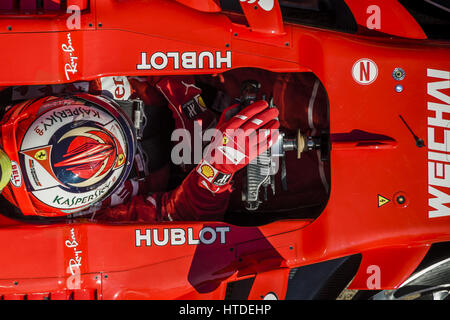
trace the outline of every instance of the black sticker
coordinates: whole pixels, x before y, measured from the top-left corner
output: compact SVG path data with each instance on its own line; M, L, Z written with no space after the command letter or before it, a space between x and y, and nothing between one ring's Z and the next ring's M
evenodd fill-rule
M222 186L227 184L230 180L232 175L230 174L226 174L219 172L215 178L214 179L212 183L217 186Z
M195 119L198 115L204 111L205 109L200 106L198 101L194 98L182 105L182 110L186 117L191 120Z

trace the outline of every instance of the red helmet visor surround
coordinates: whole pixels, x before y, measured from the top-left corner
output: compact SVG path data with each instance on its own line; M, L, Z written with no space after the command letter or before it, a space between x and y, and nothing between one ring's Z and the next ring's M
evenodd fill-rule
M61 216L84 210L110 195L129 175L136 148L136 136L131 122L116 103L103 97L86 94L78 94L73 96L49 97L27 101L15 106L8 111L1 123L3 148L12 161L12 175L10 183L4 191L5 198L18 206L24 215Z

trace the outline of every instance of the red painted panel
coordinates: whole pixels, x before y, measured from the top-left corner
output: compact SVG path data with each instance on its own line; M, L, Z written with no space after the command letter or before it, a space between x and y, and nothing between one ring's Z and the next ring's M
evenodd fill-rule
M430 246L421 246L419 247L408 247L386 248L377 249L369 251L363 253L363 257L358 271L348 289L370 290L385 289L395 289L412 273L422 260Z

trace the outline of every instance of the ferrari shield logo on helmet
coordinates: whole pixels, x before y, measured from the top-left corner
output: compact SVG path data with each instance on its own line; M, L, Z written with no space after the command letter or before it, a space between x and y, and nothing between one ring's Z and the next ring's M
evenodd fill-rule
M47 158L47 153L44 149L40 149L42 150L39 150L35 153L34 158L37 160L46 160Z

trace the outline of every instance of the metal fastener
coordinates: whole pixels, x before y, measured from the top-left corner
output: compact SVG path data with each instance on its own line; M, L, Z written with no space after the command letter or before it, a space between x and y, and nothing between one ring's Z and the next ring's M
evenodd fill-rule
M404 79L405 77L405 71L401 68L398 67L394 69L392 75L395 80L399 81Z
M396 199L397 203L400 204L404 204L406 200L404 196L403 195L399 195Z

